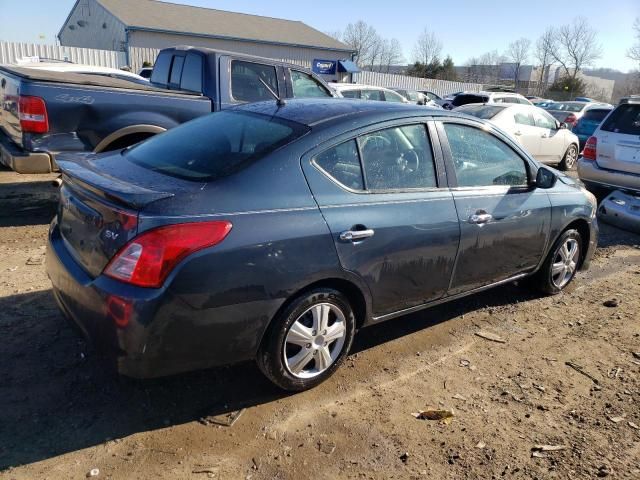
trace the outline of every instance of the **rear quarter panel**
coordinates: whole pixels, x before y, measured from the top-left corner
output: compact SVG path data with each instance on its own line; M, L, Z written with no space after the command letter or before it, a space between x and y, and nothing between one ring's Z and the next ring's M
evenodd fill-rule
M167 129L211 111L211 103L207 98L176 94L166 94L122 89L118 90L95 87L91 88L72 85L32 82L24 82L21 94L38 96L44 98L46 102L50 128L47 134L24 134L24 146L27 150L56 152L73 151L91 151L108 135L124 127L135 125L153 125Z

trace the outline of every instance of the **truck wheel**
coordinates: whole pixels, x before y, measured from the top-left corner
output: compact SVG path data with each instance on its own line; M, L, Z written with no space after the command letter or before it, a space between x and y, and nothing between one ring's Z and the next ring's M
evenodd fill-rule
M552 248L539 271L532 278L532 285L544 293L552 295L559 293L572 281L577 271L581 258L582 241L580 233L574 229L568 229L560 236Z
M330 377L343 361L351 347L355 331L355 317L348 300L341 292L327 288L319 288L303 294L296 298L276 317L259 350L257 360L260 370L275 384L284 390L293 391L303 391L314 387Z

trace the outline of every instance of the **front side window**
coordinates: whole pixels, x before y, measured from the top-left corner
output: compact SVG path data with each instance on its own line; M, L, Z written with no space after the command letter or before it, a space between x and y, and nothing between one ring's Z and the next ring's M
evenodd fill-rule
M231 82L232 96L235 100L243 102L255 102L267 100L274 100L274 96L270 93L269 88L278 95L278 87L276 69L274 66L242 61L237 61L232 61L231 76Z
M341 92L342 96L345 98L359 99L361 95L361 94L360 90L347 90Z
M437 186L436 177L431 147L424 124L395 127L360 136L359 141L363 166L365 173L367 190L374 190L378 191L417 188L428 188Z
M208 181L223 177L234 173L303 135L309 130L307 126L265 115L227 110L204 116L179 126L126 150L123 156L137 165L163 174L194 181Z
M314 162L329 176L339 183L348 188L354 190L364 190L364 185L362 171L357 148L356 140L351 140L333 147L321 153L314 158Z
M549 129L556 129L556 120L549 114L543 111L534 111L533 115L535 126L542 128Z
M331 97L331 95L327 89L317 80L310 75L306 73L294 70L291 70L291 79L293 90L293 96L297 98L327 97Z
M473 187L503 185L512 186L526 186L528 178L525 161L501 140L487 132L471 126L449 123L444 125L450 147L459 187Z

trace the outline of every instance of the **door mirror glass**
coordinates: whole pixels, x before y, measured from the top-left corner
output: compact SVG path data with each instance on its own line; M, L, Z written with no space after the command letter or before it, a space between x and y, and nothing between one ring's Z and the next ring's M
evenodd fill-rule
M564 122L563 122L559 124L559 129L568 129L568 124Z
M553 187L557 181L557 177L555 173L547 168L541 166L538 170L536 177L536 187L543 189L549 189Z

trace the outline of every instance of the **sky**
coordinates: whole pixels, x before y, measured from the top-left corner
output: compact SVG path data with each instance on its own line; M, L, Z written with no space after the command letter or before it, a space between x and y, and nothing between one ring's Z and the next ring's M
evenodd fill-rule
M179 3L302 21L323 32L343 30L348 23L362 20L371 25L385 38L397 38L403 46L403 53L407 62L412 61L412 52L415 41L425 27L436 34L443 43L443 54L450 54L457 65L464 64L467 59L496 49L503 54L511 41L524 37L535 41L548 26L557 26L570 22L577 14L588 18L598 33L598 39L602 46L603 56L593 67L607 67L625 71L637 67L625 54L635 40L632 27L635 17L640 17L640 0L582 0L578 1L538 0L524 3L512 0L459 0L450 3L439 0L405 0L399 4L372 0L321 0L317 1L249 0L173 0ZM55 43L56 35L74 4L74 0L0 0L0 40L48 43Z

